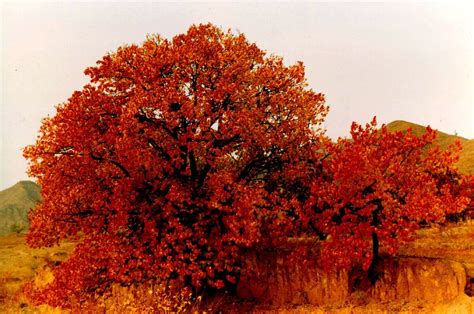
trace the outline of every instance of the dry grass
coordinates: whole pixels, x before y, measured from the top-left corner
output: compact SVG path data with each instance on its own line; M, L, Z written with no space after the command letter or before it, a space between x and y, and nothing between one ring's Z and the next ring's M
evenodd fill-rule
M11 236L0 237L0 295L4 296L3 301L0 296L0 312L23 312L21 313L39 312L52 313L53 309L45 306L37 307L30 306L21 292L21 288L24 283L32 279L38 274L43 272L54 263L65 259L74 246L74 243L65 243L58 247L35 249L30 248L26 245L24 236L16 235L9 235Z
M400 250L399 255L403 256L422 257L453 260L462 263L466 269L467 273L470 277L474 277L474 220L469 222L461 224L450 224L443 226L427 229L421 229L418 234L419 238L415 241L407 244Z
M460 172L472 175L474 175L474 140L469 140L463 143L462 142L463 149L460 155L460 159L457 163L458 168Z

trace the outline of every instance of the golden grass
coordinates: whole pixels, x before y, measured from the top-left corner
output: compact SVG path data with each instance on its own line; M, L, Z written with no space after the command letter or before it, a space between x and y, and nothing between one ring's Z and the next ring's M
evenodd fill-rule
M415 241L404 245L399 252L401 256L424 257L443 259L447 259L459 262L463 264L469 277L474 277L474 221L470 221L462 224L450 224L443 226L427 229L422 229L418 232L419 238Z
M30 313L30 312L51 313L55 310L46 306L36 307L29 305L27 301L21 292L21 288L24 283L39 275L44 274L51 265L58 261L64 260L72 250L74 246L74 243L67 242L58 247L35 249L30 248L26 245L24 236L18 235L12 235L8 236L0 237L0 294L4 295L5 299L0 298L0 312L15 312Z
M463 149L460 155L459 161L457 162L457 166L460 172L467 174L474 175L474 140L469 140L462 143Z

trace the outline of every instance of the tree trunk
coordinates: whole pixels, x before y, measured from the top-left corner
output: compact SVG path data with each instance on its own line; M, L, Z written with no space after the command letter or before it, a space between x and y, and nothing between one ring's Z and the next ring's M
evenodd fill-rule
M368 271L368 275L369 279L373 286L375 284L378 278L378 274L376 270L379 258L379 241L377 233L374 230L372 233L372 244L373 254L372 261L369 267Z

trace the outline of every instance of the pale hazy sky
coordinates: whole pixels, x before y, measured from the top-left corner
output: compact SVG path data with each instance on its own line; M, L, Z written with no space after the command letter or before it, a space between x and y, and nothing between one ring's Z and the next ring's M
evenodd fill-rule
M34 142L42 117L54 113L54 106L67 100L74 90L79 90L88 81L82 70L92 65L105 54L126 43L142 43L147 33L159 33L168 38L186 31L191 24L211 22L225 29L231 28L244 33L250 41L271 53L283 56L288 65L301 59L305 64L309 83L314 90L325 94L331 110L325 124L331 137L346 136L352 121L367 122L375 115L382 124L401 119L431 126L440 130L470 138L474 138L473 72L473 6L469 1L421 2L364 3L358 2L304 3L242 2L238 3L120 2L32 3L2 1L1 6L1 43L0 190L26 178L26 164L21 153L21 148Z

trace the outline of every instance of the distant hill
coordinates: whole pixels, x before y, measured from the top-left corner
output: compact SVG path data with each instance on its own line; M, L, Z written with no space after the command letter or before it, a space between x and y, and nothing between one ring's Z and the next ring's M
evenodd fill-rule
M11 187L0 192L0 236L15 232L23 232L27 230L29 224L28 222L27 215L30 209L35 207L35 206L41 199L39 186L33 182L29 181L20 181Z
M474 139L467 139L456 135L452 135L438 131L437 135L438 135L435 141L442 149L446 149L457 140L461 142L463 149L460 154L460 158L456 165L461 173L468 174L474 174ZM426 129L425 127L414 123L398 120L397 120L387 124L387 129L392 132L408 130L406 129L411 128L412 132L417 135L421 135L425 133Z

